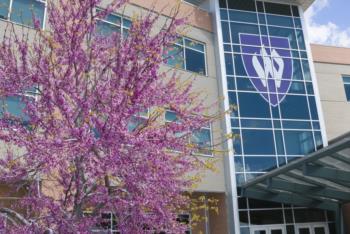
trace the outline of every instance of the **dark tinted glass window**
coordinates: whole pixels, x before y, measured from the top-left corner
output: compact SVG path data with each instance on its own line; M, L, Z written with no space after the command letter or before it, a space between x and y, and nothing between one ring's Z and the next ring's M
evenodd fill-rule
M250 155L271 155L275 153L273 137L273 135L272 131L266 130L248 130L244 129L243 131L242 129L242 135L243 141L244 153Z
M316 103L315 97L313 96L309 96L308 100L309 99L310 110L312 119L316 120L320 119L318 117L318 115Z
M259 27L256 25L240 23L231 23L231 32L232 42L238 44L240 41L239 37L239 33L255 34L259 34Z
M246 117L265 118L269 118L270 116L270 110L269 105L263 98L259 93L247 93L239 92L239 105L241 117Z
M205 67L205 58L203 53L194 50L188 49L185 50L186 62L186 70L192 71L197 73L205 75L206 74Z
M226 71L227 75L233 75L234 73L233 67L233 63L232 54L228 53L225 53L225 59Z
M220 8L226 8L227 6L226 4L226 0L219 0L219 4Z
M286 97L282 103L280 105L281 113L283 118L290 119L308 119L310 118L309 113L307 100L306 96L290 95L286 95Z
M301 223L316 222L324 222L325 220L325 213L323 210L311 209L294 209L294 215L296 224L297 223Z
M283 214L282 210L260 210L258 211L250 211L250 220L252 225L259 225L276 224L280 224L284 222L283 219Z
M235 156L234 159L236 172L244 172L244 169L243 158L239 156Z
M261 209L276 208L280 208L283 206L279 203L277 203L268 201L253 199L248 199L249 204L249 208L252 209Z
M287 234L295 234L295 230L293 225L287 225Z
M248 212L246 211L240 211L239 214L240 223L243 227L243 225L247 225L249 223L248 216Z
M257 1L257 8L258 12L264 12L264 9L263 2Z
M344 84L345 93L347 101L350 101L350 76L343 76L343 80Z
M247 172L266 172L276 168L277 166L276 157L245 157L245 168Z
M289 5L280 4L265 2L265 9L266 13L276 14L285 15L291 16L291 10Z
M241 198L243 197L239 198L238 199L238 203L239 209L246 209L247 207L247 198Z
M268 24L273 25L281 26L292 27L294 26L292 17L281 16L271 15L266 15Z
M315 151L314 141L312 132L310 131L284 131L286 150L288 155L305 155Z
M250 11L255 11L255 1L253 0L228 0L228 8L230 9L234 9Z
M257 16L255 12L254 13L248 12L239 11L235 10L229 10L229 19L232 21L237 21L253 23L257 23Z
M230 32L229 27L227 22L221 22L222 32L222 38L224 42L229 43L230 41Z
M231 90L235 90L236 89L235 86L235 82L234 77L228 76L227 77L228 89Z
M292 6L292 8L293 16L298 17L300 16L299 13L298 7L296 6Z

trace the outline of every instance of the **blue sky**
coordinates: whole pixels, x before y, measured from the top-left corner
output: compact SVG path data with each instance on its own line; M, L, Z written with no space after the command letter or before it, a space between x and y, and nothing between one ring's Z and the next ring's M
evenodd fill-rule
M350 0L315 0L314 4L306 11L305 16L307 21L310 41L314 43L331 45L345 47L350 47Z

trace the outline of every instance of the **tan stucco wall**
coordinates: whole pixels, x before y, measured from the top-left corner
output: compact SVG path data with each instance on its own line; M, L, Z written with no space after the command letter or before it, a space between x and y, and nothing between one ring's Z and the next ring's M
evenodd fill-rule
M168 16L172 15L172 12L177 5L180 4L179 13L178 15L181 17L187 17L187 23L193 26L207 31L212 32L212 25L211 14L206 11L202 10L184 2L177 1L171 0L130 0L130 3L148 9L152 9L155 11L160 12L165 15Z
M328 140L334 139L334 138L343 134L350 131L350 102L347 102L342 78L342 75L350 74L350 65L346 65L330 64L315 62L316 77L317 77L319 89L323 112L325 120L326 129Z
M311 45L312 52L318 84L323 112L325 120L326 129L328 140L330 140L345 133L350 131L350 102L347 102L342 76L343 75L350 75L350 48L345 48L316 45Z

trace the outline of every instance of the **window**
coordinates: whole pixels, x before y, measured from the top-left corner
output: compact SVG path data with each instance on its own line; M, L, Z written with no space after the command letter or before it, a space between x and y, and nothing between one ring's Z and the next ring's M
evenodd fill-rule
M192 135L191 136L191 143L195 144L198 148L198 153L202 155L206 155L211 156L212 154L211 149L212 143L211 130L210 126L206 127L202 127L201 129L194 131Z
M12 117L19 119L24 125L28 124L29 120L29 116L23 111L26 107L26 102L22 99L26 98L29 101L34 100L32 97L28 96L10 96L8 97L1 97L0 100L0 118L3 118L5 114L9 116L11 120Z
M205 44L183 37L178 39L172 47L168 49L166 56L167 60L167 64L176 68L180 68L197 73L203 75L207 75L206 66L206 59Z
M348 102L350 102L350 76L343 76L343 80L345 91L346 97Z
M190 226L191 222L191 218L190 214L179 214L176 220L180 223L183 224ZM189 226L189 229L185 231L185 234L191 234L192 232L191 233L191 229Z
M0 18L12 21L13 22L33 27L34 25L33 20L33 16L40 21L42 28L44 25L44 18L46 6L46 0L4 0L6 1L1 1L0 6Z
M193 131L193 132L190 138L190 143L195 144L198 149L197 153L201 155L211 156L212 154L212 140L211 129L210 124L209 126L200 128L200 129ZM175 112L173 111L167 110L165 113L165 119L166 123L175 122L180 122L177 117ZM185 134L180 132L174 134L178 137L181 137Z
M109 212L107 213L102 213L100 222L92 229L92 233L99 233L99 234L103 233L107 233L120 234L120 233L117 228L117 222L116 217L113 213ZM88 216L91 213L87 212L84 212L84 215Z
M100 19L97 24L97 32L101 35L106 36L110 35L115 32L118 32L124 34L122 35L127 35L129 30L131 26L131 21L120 16L115 14L108 14L104 19Z
M141 126L146 123L146 122L149 117L149 111L148 109L146 110L141 112L131 117L130 121L128 123L127 127L129 132L131 132L135 130L137 128Z

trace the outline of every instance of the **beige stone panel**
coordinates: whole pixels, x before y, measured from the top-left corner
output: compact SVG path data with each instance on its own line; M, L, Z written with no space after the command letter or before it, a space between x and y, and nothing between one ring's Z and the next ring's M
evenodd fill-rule
M350 127L350 103L342 102L336 102L322 101L322 105L324 112L325 121L328 140L334 139L334 138L343 134L349 131Z
M328 63L339 64L346 64L350 65L350 48L337 47L313 44L312 43L311 48L314 62L319 62Z
M320 74L319 73L332 75L333 74L341 74L346 75L346 74L350 75L350 66L348 65L336 64L326 63L314 62L315 66L316 74Z
M345 93L344 86L341 75L339 74L331 74L317 73L318 86L319 88L321 101L327 100L328 101L335 101L346 102L346 97Z

